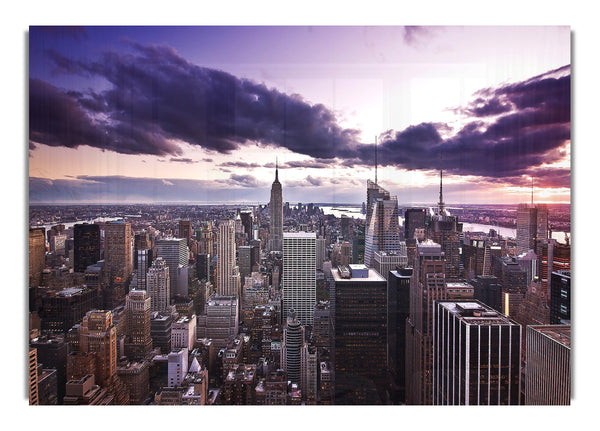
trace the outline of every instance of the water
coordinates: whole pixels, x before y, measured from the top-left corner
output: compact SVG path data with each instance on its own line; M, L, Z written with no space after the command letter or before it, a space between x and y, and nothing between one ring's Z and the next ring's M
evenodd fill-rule
M350 218L365 219L366 215L362 213L362 205L341 205L337 206L333 206L319 206L320 209L322 209L324 214L327 215L331 214L338 218L340 218L343 214Z
M99 217L92 220L82 220L73 222L69 222L65 223L57 222L47 224L32 226L30 227L43 227L47 231L52 227L60 224L64 225L66 229L72 228L75 224L81 224L86 223L91 224L97 222L107 222L111 221L122 220L122 217Z
M498 226L481 224L475 223L463 223L463 231L476 232L481 232L488 233L490 229L494 229L500 235L506 238L516 238L516 229ZM565 238L565 232L557 231L553 231L551 237L553 239L557 240L557 242L564 244L566 243Z
M351 218L364 219L366 215L362 214L360 205L340 205L334 206L320 206L325 215L331 214L339 218L343 215L345 215ZM500 235L506 238L516 238L516 229L513 228L475 223L465 223L463 225L463 231L474 232L483 232L487 234L490 229L494 229ZM553 231L551 238L556 240L560 243L565 244L565 233L560 231ZM399 216L399 222L400 226L404 226L404 217Z

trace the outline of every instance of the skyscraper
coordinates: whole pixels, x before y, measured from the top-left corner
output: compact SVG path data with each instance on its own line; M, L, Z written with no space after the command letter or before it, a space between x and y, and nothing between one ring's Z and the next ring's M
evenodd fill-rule
M367 180L367 194L366 213L366 217L365 226L369 226L371 218L373 211L373 204L379 199L385 200L389 200L390 196L389 192L378 185L377 182L372 182L371 180Z
M407 208L404 215L405 219L404 222L405 236L405 240L414 239L415 229L420 228L425 228L425 224L426 212L424 208Z
M116 376L117 362L117 335L115 326L113 324L111 311L101 311L95 310L87 313L79 329L79 349L81 353L86 353L95 352L96 356L95 375L97 383L102 386L107 385L112 376Z
M29 348L28 363L28 373L29 381L28 379L29 397L29 405L39 405L38 378L38 371L37 350L34 348Z
M283 331L283 340L281 350L281 365L283 370L287 372L288 379L293 383L301 384L301 351L304 344L304 328L299 321L295 312L292 307L289 312L287 317L286 324Z
M211 222L206 222L202 225L201 229L196 231L197 239L200 243L200 254L207 254L213 257L214 253L214 240L213 227Z
M133 269L132 256L132 235L130 223L119 220L110 222L105 225L104 234L105 238L104 247L105 252L104 257L105 262L104 269L104 274L108 277L108 281L111 283L117 279L127 280Z
M73 228L74 232L74 272L84 273L88 266L96 264L100 259L100 225L83 223L85 224L75 224Z
M151 300L151 311L170 314L169 308L170 304L170 273L169 268L163 258L160 257L155 259L147 274L146 280L147 292Z
M143 249L138 249L136 252L136 268L137 290L146 290L146 279L148 271L151 266L152 262L152 249L148 248Z
M240 279L239 269L236 265L235 223L233 220L228 219L220 221L217 239L217 295L230 296L234 295L240 298L241 278Z
M281 252L283 247L283 205L282 186L278 179L278 168L276 167L275 179L272 185L270 203L270 219L269 242L269 250Z
M550 324L570 324L571 318L571 271L556 271L551 274L550 297Z
M526 333L527 343L527 378L525 384L525 405L570 405L571 385L570 359L571 347L571 325L533 325L527 327Z
M416 250L415 265L410 285L410 310L406 328L406 386L407 404L414 405L432 405L432 330L433 318L432 314L434 301L446 300L444 255L440 245L426 239L423 243L417 244Z
M304 325L313 325L314 307L316 303L316 237L315 233L300 232L290 233L285 232L283 236L283 276L282 280L283 290L283 316L287 316L292 308L296 311L299 321Z
M548 210L547 206L542 204L534 205L532 201L531 205L523 203L518 205L517 212L517 228L516 237L518 254L524 253L531 249L535 249L536 245L536 240L548 239Z
M384 251L390 253L401 253L400 238L400 233L398 213L398 203L395 196L390 198L388 193L388 200L378 199L372 205L372 212L369 223L366 228L365 243L365 253L364 262L367 267L373 267L374 261L374 255L376 251Z
M349 265L330 270L335 286L334 328L335 334L334 358L335 374L335 404L386 404L387 353L387 281L374 270L362 265Z
M186 240L182 238L168 238L164 239L156 240L157 257L162 257L164 261L169 268L170 288L170 293L173 297L179 290L179 279L180 269L188 265L188 254ZM187 283L187 278L184 282Z
M433 405L520 405L521 381L521 326L492 309L477 301L466 300L464 301L436 301L433 310L433 359L432 363Z
M152 349L151 328L151 298L145 290L132 290L126 297L125 307L127 324L126 323L125 345L125 354L130 360L139 361L149 358Z
M399 242L400 252L393 252L377 251L374 253L373 266L374 269L387 280L389 277L390 270L394 270L398 267L407 267L407 260L406 245L404 241Z
M390 391L391 399L394 404L399 403L405 403L406 397L406 320L409 314L410 294L410 282L413 272L413 268L398 268L400 269L390 271L387 283L387 318L388 340L388 367L391 386Z
M178 238L181 238L186 239L186 245L190 246L191 232L192 234L191 224L190 220L179 220L179 229Z
M45 237L44 228L29 228L29 285L33 287L37 287L41 280L41 276L45 266L45 253L46 249L45 244Z

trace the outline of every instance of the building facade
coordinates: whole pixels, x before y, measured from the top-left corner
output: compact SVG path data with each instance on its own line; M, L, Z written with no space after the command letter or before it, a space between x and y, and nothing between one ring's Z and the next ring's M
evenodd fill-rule
M282 279L283 301L283 316L287 316L291 309L295 310L302 325L313 325L314 309L316 302L316 233L297 232L283 234L283 275Z
M527 327L526 335L527 339L525 398L525 405L569 405L571 392L571 371L570 367L571 339L571 325L533 325Z
M100 225L83 223L84 224L75 224L73 228L74 250L74 257L73 268L74 272L84 273L88 266L96 264L100 259Z
M521 383L521 326L480 302L468 301L437 301L434 306L433 331L433 405L520 405Z
M342 267L330 270L335 284L334 336L335 404L387 404L387 281L374 270L362 265L350 265L350 267Z

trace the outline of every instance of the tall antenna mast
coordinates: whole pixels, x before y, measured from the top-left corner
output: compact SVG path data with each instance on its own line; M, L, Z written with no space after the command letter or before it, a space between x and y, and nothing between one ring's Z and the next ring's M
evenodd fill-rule
M375 136L375 184L377 184L377 166L378 162L377 155L377 136Z
M440 185L439 200L438 209L439 215L443 215L444 209L443 195L442 188L443 164L442 166L442 153L440 150Z

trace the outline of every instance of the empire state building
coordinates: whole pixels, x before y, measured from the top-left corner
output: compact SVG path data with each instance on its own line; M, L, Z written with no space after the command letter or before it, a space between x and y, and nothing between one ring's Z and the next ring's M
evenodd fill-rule
M269 245L269 251L275 251L282 252L283 246L283 207L282 186L278 179L278 169L276 164L275 180L272 185L270 203L270 211L271 215L270 220Z

